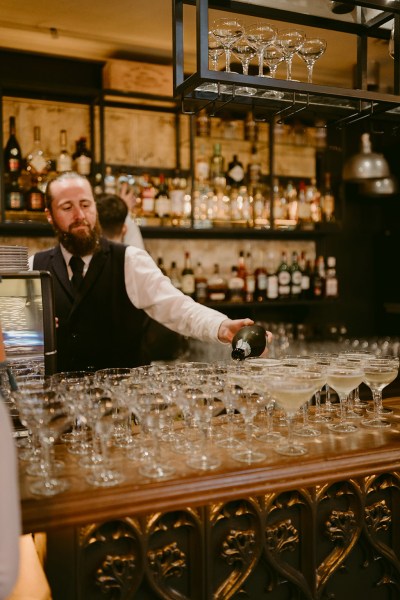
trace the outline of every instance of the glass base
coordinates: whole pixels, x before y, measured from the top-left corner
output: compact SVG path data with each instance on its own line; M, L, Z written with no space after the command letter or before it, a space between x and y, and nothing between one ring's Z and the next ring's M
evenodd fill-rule
M276 447L275 450L278 454L290 456L297 456L305 454L308 452L307 448L302 444L286 443L288 444L282 444Z
M371 428L378 428L376 429L388 428L392 425L389 421L375 417L377 418L366 419L362 420L361 423L364 427Z
M232 454L232 458L237 461L249 464L260 462L266 459L266 454L263 453L257 450L246 448L247 449L240 450Z
M218 94L218 84L216 83L205 83L195 88L195 91L208 92L210 92ZM228 86L226 85L220 84L219 89L220 94L225 93L231 93L232 89L232 86Z
M35 462L28 465L26 469L26 473L31 476L38 477L43 477L45 473L44 469L40 467L40 462ZM48 467L51 467L47 470L55 474L62 472L65 467L65 462L57 460L52 460Z
M284 97L284 93L276 90L269 90L261 94L261 97L267 98L274 99L278 100L283 98Z
M378 414L381 415L388 415L393 414L393 410L387 407L382 407L382 408L378 410ZM371 406L366 409L367 414L368 413L371 414L375 413L375 407L373 406Z
M31 493L37 495L50 497L63 492L67 490L70 486L67 480L61 479L52 478L44 482L39 481L31 485L29 489Z
M328 424L328 429L337 433L350 433L355 432L358 428L357 426L351 423L347 422L341 422L343 423L338 423Z
M220 459L214 456L200 455L196 455L189 458L186 463L189 467L198 470L211 470L217 468L221 463Z
M240 87L236 89L235 94L236 95L248 96L252 96L256 94L257 93L257 89L255 88L249 87L245 86L247 87Z
M280 433L271 431L257 434L253 437L259 441L267 443L270 443L282 440L282 436Z
M147 463L139 468L139 473L146 477L154 479L164 479L172 476L175 472L175 468L169 465L164 465Z
M97 487L111 487L119 484L124 480L124 476L117 471L110 469L106 469L99 472L96 472L85 477L88 484Z
M294 434L298 436L307 437L317 437L321 435L321 430L308 426L303 426L296 429L294 429Z

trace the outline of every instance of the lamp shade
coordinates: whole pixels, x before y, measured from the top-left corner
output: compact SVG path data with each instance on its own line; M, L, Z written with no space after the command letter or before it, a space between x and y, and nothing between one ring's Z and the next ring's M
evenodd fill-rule
M398 184L397 179L392 176L379 179L370 179L363 181L359 188L361 193L366 196L389 196L394 194L398 192Z
M372 151L370 137L369 133L364 133L361 137L361 146L360 153L354 155L348 159L343 168L343 172L342 176L344 181L362 181L368 179L382 179L390 176L390 172L388 164L383 154L376 153Z

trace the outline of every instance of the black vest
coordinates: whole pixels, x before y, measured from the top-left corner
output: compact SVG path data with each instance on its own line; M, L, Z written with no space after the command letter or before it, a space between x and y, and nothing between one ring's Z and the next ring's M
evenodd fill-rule
M143 328L148 319L143 311L134 307L126 293L124 273L125 246L101 238L101 250L97 252L93 256L81 287L75 297L68 276L66 265L59 246L34 255L33 269L49 271L53 275L55 299L55 313L58 318L57 339L57 371L86 370L95 370L112 367L132 367L142 364L141 351Z

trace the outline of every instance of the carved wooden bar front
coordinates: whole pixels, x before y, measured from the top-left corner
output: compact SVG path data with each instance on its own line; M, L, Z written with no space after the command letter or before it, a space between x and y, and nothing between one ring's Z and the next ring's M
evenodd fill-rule
M136 471L126 463L127 481L113 490L92 490L77 476L71 491L50 499L37 500L24 491L22 504L25 531L46 530L48 535L47 570L55 600L68 600L212 600L248 598L252 600L352 600L356 595L369 600L400 599L400 423L397 410L390 430L374 433L361 430L350 437L342 436L340 452L328 436L313 452L293 461L276 455L271 447L271 459L256 467L235 468L226 460L221 470L211 475L185 471L180 478L162 483L139 482ZM26 486L26 477L21 477L22 489Z

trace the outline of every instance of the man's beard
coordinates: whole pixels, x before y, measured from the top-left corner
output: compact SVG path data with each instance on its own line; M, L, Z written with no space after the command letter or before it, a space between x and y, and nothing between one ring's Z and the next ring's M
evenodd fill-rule
M99 241L101 236L101 227L97 218L94 227L91 227L86 220L81 220L70 225L68 232L60 230L56 223L53 220L53 227L55 230L59 243L63 245L65 249L75 256L83 256L95 253L100 247ZM82 224L87 225L88 231L81 235L73 232L74 227Z

